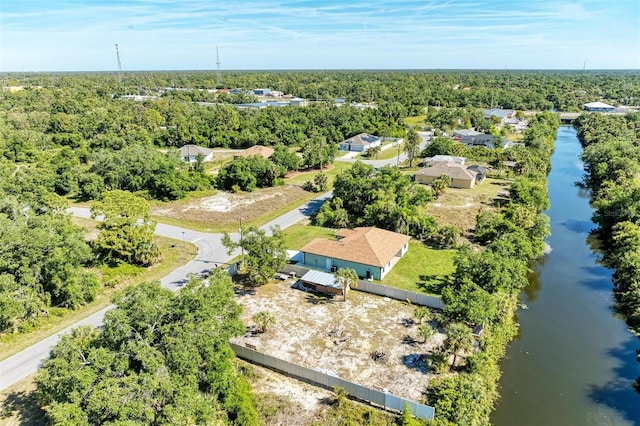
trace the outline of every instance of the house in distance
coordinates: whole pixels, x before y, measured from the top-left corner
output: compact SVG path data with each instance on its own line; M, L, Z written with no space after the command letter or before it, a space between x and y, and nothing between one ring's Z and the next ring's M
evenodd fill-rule
M196 145L189 144L179 148L180 156L182 160L189 163L193 163L197 161L198 156L201 155L204 162L211 161L213 160L213 150L208 148L201 147Z
M361 133L348 139L344 141L339 143L339 150L345 151L349 151L364 152L373 147L381 145L383 138L365 133Z

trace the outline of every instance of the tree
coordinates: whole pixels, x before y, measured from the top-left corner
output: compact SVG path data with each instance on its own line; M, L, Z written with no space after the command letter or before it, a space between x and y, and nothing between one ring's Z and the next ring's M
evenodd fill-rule
M346 301L347 299L347 293L350 288L357 286L358 280L358 276L354 269L347 268L342 268L337 271L335 275L336 279L336 283L341 286L343 295L343 300Z
M407 155L409 162L409 167L413 167L412 166L413 161L418 154L420 149L420 144L421 138L412 127L408 132L404 144L404 151Z
M371 157L375 156L376 160L378 158L378 154L380 153L382 149L381 145L377 145L370 147L367 151L367 156L371 158Z
M245 267L249 279L250 285L257 286L265 284L275 276L276 272L284 267L288 258L284 241L284 236L279 226L271 227L271 236L267 235L266 231L253 227L241 231L241 239L237 242L233 241L228 233L224 233L222 243L230 256L237 248L243 248L243 254L240 263Z
M459 353L463 351L467 352L473 349L474 339L469 328L465 325L461 323L451 323L445 329L446 339L445 339L443 348L448 355L453 355L453 361L451 367L454 368L456 364L456 360Z
M431 181L431 189L433 194L436 199L443 195L446 189L451 183L451 176L443 174Z
M116 190L103 193L102 201L94 201L91 206L91 218L103 217L103 221L97 226L101 231L97 238L93 243L101 255L108 261L114 261L123 260L129 263L148 266L157 261L160 255L159 250L154 240L155 222L150 221L150 208L144 199L126 191Z
M266 311L261 311L254 315L253 319L257 326L259 332L263 333L267 331L271 326L275 324L276 319L270 312Z
M243 333L244 328L240 320L240 306L236 303L231 278L223 271L214 269L207 283L193 278L176 294L160 287L159 283L145 283L128 288L115 299L115 308L106 313L103 328L79 327L62 337L37 375L37 398L44 407L50 420L55 424L237 424L257 426L259 422L254 399L249 385L236 369L229 339Z
M303 163L308 167L318 167L322 171L325 165L332 163L337 153L337 145L327 141L326 137L322 136L316 134L306 141L304 145L302 154L303 158Z
M418 326L418 336L422 337L422 342L425 343L428 339L436 334L436 330L428 323L423 323Z

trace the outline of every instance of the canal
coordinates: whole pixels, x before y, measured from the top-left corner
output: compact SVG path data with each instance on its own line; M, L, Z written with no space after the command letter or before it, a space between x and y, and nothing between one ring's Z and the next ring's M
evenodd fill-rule
M640 365L635 359L635 350L639 348L638 339L628 331L622 319L613 313L611 271L599 265L596 257L587 242L588 233L595 227L591 221L592 209L589 203L589 192L575 185L585 175L579 157L581 146L573 127L563 126L558 131L549 179L551 234L548 241L552 251L534 266L529 285L520 298L528 307L517 312L521 335L509 347L506 359L502 362L501 401L492 416L492 423L499 426L556 425L640 425L640 395L632 387L632 383L640 373Z

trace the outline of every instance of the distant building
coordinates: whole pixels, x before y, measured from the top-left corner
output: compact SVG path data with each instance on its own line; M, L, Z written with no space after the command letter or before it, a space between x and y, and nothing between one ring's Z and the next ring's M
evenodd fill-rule
M366 133L362 133L348 139L344 141L339 143L339 150L346 151L350 151L363 152L373 147L381 145L382 141L380 137L372 135Z
M213 150L208 148L201 147L196 145L186 145L180 148L179 147L180 156L183 161L190 163L196 162L199 155L202 155L203 161L211 161L213 158Z
M292 98L289 103L292 107L293 106L303 107L308 105L308 101L306 99L300 98Z
M479 135L468 136L464 136L459 139L459 142L471 148L474 147L483 146L489 148L494 148L494 138L492 135L484 134L477 134Z
M592 102L590 103L584 104L583 108L587 111L592 112L612 112L616 109L614 106L606 104L602 102Z
M253 89L253 94L257 96L268 96L271 94L272 90L269 88L256 88L258 89Z
M415 177L416 182L424 184L430 184L437 178L442 175L446 175L451 178L451 182L450 186L454 188L471 189L478 183L481 183L484 178L484 176L480 182L478 182L477 177L478 172L470 169L461 164L446 162L442 162L438 163L434 163L429 167L427 167L416 172Z
M234 159L244 157L248 157L257 155L261 156L266 159L270 158L274 154L274 149L270 147L266 147L261 145L255 145L251 147L234 155Z
M453 137L454 139L458 139L467 136L472 136L481 135L482 133L477 131L473 129L461 129L457 130L453 130Z
M424 159L424 163L437 163L442 162L455 163L459 164L464 165L466 158L464 157L460 157L448 155L436 155L432 157L428 157Z
M500 124L505 124L506 120L514 117L515 111L513 110L508 110L496 108L484 110L484 119L491 119L491 117L496 117L500 120Z

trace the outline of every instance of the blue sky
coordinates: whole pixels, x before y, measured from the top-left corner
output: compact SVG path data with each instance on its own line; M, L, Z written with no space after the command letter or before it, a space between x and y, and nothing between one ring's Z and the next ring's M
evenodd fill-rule
M183 70L216 68L216 45L220 50L221 69L426 69L445 68L468 69L581 69L586 61L587 69L640 69L640 0L492 0L399 0L317 1L236 0L0 0L0 71L93 71L118 69L114 43L119 44L123 70Z

